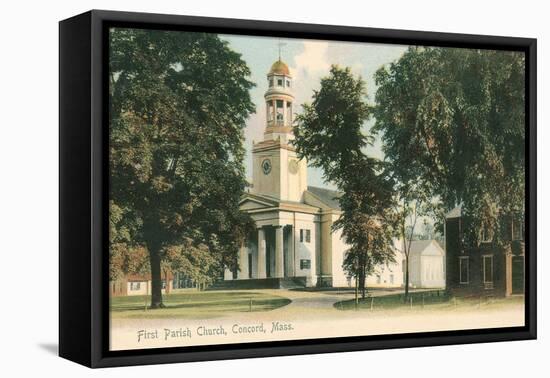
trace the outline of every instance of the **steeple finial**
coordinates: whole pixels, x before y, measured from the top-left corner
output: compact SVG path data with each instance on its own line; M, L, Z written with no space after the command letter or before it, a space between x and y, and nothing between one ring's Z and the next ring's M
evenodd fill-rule
M281 42L279 38L278 47L278 60L281 61L281 48L284 46L286 46L286 43Z

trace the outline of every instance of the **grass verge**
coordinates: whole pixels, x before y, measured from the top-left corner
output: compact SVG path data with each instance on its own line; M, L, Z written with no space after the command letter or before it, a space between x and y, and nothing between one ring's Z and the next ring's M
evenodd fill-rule
M150 296L135 296L113 297L110 301L111 318L135 318L144 319L165 318L184 319L191 318L208 319L222 316L229 313L248 312L269 311L289 304L291 300L284 297L258 292L238 291L213 291L209 292L187 291L163 296L163 301L166 307L161 309L149 309Z

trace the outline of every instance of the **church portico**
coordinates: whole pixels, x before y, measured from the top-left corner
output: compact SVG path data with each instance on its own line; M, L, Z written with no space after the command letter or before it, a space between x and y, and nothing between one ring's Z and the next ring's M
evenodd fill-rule
M240 248L238 261L239 265L239 270L237 275L237 279L289 278L294 277L296 269L295 250L295 236L294 227L290 224L278 224L276 225L265 225L258 228L255 240L251 240L244 246Z
M319 251L318 234L320 228L318 210L305 204L285 203L278 203L275 209L269 204L255 202L257 196L251 196L244 199L241 205L241 209L247 209L257 226L257 230L251 239L239 250L237 274L226 273L225 280L268 279L287 279L300 278L302 282L314 285L317 281L316 262ZM288 211L288 207L294 207L301 206L307 213Z

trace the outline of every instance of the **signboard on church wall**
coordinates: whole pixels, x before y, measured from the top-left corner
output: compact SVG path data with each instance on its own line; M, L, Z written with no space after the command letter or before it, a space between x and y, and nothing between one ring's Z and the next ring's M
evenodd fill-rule
M535 332L534 158L535 40L528 39L415 32L95 11L60 22L60 173L61 180L60 307L60 355L91 367L153 363L534 338Z

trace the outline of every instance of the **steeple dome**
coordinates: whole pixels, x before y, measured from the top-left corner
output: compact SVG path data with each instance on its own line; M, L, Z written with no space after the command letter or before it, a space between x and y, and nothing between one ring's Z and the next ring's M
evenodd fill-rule
M286 63L285 63L280 59L273 63L271 67L269 74L276 74L281 75L290 76L290 71Z
M264 139L269 140L280 140L286 143L294 138L292 129L293 123L293 107L294 97L292 91L292 79L289 68L280 58L273 63L267 75L268 88L264 96L266 103L266 128L264 134Z

